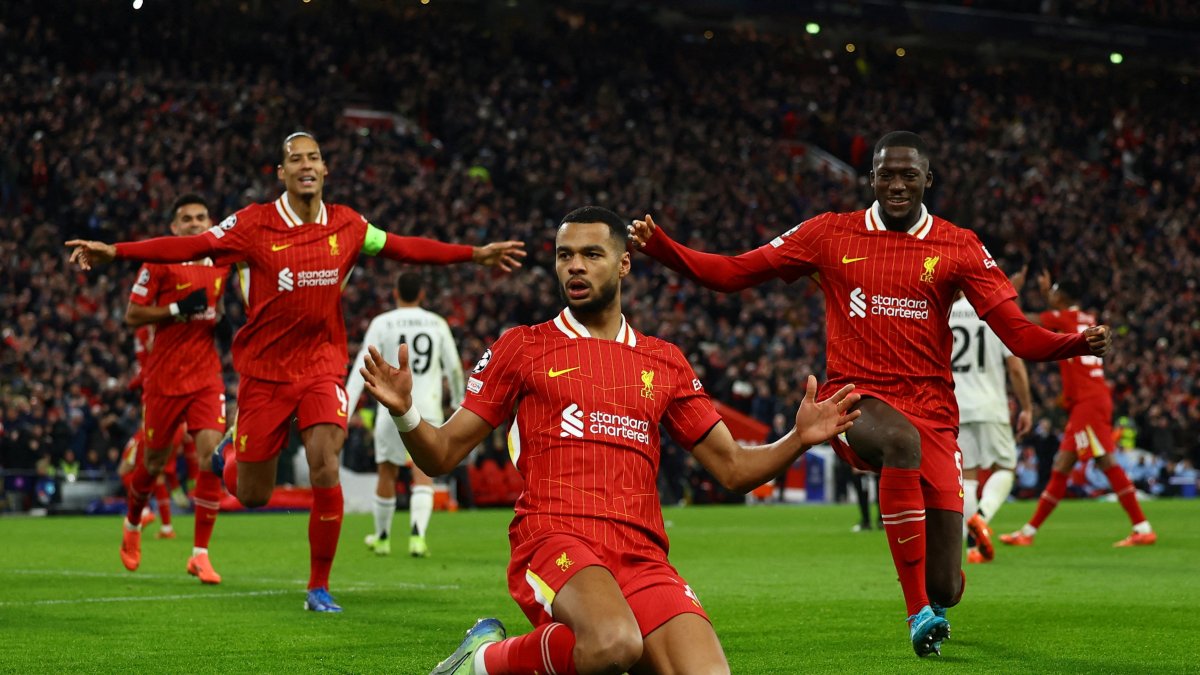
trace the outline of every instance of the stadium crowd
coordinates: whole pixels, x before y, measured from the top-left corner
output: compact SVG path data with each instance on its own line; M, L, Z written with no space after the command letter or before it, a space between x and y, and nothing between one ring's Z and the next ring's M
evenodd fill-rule
M890 129L913 129L933 143L935 185L926 201L932 212L976 231L1009 274L1026 264L1083 284L1087 300L1117 332L1116 352L1107 364L1118 414L1130 418L1136 445L1166 460L1200 462L1200 234L1191 226L1200 193L1200 121L1188 105L1198 84L1185 76L1072 61L982 60L964 53L895 55L879 46L850 53L816 39L732 29L709 38L628 12L599 18L565 11L520 18L501 9L365 7L353 11L304 5L281 13L238 14L219 3L125 16L98 6L62 8L21 0L0 9L0 370L0 469L35 471L58 463L66 452L102 471L139 423L131 332L121 322L136 266L119 264L88 275L67 268L62 242L73 237L112 240L165 235L167 206L184 191L205 195L217 220L244 204L277 196L278 142L297 127L315 132L330 166L327 198L354 204L384 230L470 244L511 236L532 246L525 271L507 278L470 268L438 268L429 307L447 316L469 363L508 325L545 321L557 305L547 233L564 213L581 204L602 204L632 218L650 212L682 241L710 251L749 250L822 210L854 210L869 205L865 176L874 139ZM625 300L632 325L680 344L715 397L769 424L777 413L795 411L800 376L824 373L824 300L812 284L772 285L735 295L715 295L637 256ZM364 257L343 297L353 354L372 316L389 307L394 270ZM1062 431L1057 366L1030 365L1039 415ZM663 471L679 487L690 470L684 452L670 447ZM858 174L812 159L824 149ZM1043 308L1029 287L1022 299L1029 311ZM236 324L242 311L231 293L226 307ZM347 107L384 111L396 117L347 113Z

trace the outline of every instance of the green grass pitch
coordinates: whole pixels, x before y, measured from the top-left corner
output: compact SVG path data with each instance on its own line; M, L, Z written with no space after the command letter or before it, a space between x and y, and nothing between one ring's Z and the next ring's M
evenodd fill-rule
M953 632L941 656L918 660L907 643L902 599L882 532L850 533L857 512L850 506L788 506L669 508L664 512L673 546L671 558L709 611L735 673L1200 673L1200 501L1156 501L1145 508L1161 539L1153 548L1115 549L1110 545L1129 531L1126 517L1116 503L1063 503L1030 549L1000 548L994 564L967 566L968 586L964 602L950 613ZM530 629L505 589L507 510L434 514L430 532L431 558L375 557L361 543L371 527L369 514L347 517L331 588L346 612L339 616L302 612L307 570L306 514L238 514L221 516L213 539L212 559L225 582L205 588L184 572L192 530L190 517L177 517L178 540L156 540L157 523L147 528L140 571L126 573L117 557L121 521L116 517L0 518L0 673L425 673L454 648L475 617L498 616L515 635ZM1033 502L1006 505L995 524L997 532L1013 530L1033 511Z

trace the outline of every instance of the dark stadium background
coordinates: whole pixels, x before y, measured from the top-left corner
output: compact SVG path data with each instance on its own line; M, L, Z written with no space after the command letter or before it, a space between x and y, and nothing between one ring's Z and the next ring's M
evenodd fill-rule
M889 129L914 129L933 145L935 184L927 202L932 212L976 231L1010 274L1026 263L1077 283L1118 337L1106 369L1115 389L1116 416L1129 419L1129 443L1160 458L1166 473L1200 462L1200 235L1196 228L1200 180L1199 5L1181 0L961 2L496 2L168 1L59 3L11 0L0 5L0 462L10 511L38 505L36 496L11 479L50 474L69 448L81 459L94 450L97 474L139 424L139 400L128 390L133 342L121 319L136 266L126 262L85 275L67 267L63 241L75 237L115 240L163 235L173 197L192 190L208 197L217 220L248 202L271 200L281 191L273 171L282 136L302 127L316 133L331 168L326 199L352 204L385 230L467 243L523 238L532 250L525 271L503 278L469 267L436 269L432 308L449 316L469 363L508 325L546 320L556 305L548 243L559 218L575 206L596 202L631 218L649 212L685 242L710 251L745 251L824 210L853 210L870 204L864 178L873 141ZM723 296L705 291L639 256L625 296L632 324L681 345L714 397L765 422L794 411L800 376L823 373L824 301L808 281ZM387 307L397 266L364 258L343 296L353 355L370 318ZM1063 426L1056 366L1031 366L1043 445ZM703 481L678 448L666 448L663 497L679 498L687 481ZM368 459L361 432L346 447L347 462ZM1040 309L1031 283L1022 304ZM241 317L235 295L226 296L231 317ZM488 451L504 456L499 436ZM230 395L237 377L226 367Z

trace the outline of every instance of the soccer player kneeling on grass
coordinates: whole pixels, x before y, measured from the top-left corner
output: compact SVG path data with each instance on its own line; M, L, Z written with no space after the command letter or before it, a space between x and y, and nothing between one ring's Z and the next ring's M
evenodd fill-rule
M422 420L413 404L410 345L402 345L394 368L372 347L362 372L368 391L391 411L414 462L432 476L449 472L497 427L510 420L511 457L526 480L510 529L509 591L536 629L531 633L509 639L497 619L478 621L455 652L435 668L433 673L531 673L716 672L729 670L722 649L696 594L667 560L667 542L656 487L660 450L659 423L725 486L745 492L773 478L809 447L849 428L857 415L845 411L859 399L848 384L819 404L816 400L817 381L811 377L793 429L773 444L744 448L733 439L683 354L674 345L638 332L626 322L621 307L621 281L631 270L625 222L609 210L588 206L566 215L557 232L555 253L558 287L567 305L551 322L509 329L483 356L469 376L464 404L441 428Z

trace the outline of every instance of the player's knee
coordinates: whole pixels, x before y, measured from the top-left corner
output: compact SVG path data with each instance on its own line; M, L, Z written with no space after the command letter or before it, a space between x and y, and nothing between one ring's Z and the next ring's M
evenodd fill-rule
M629 670L641 659L643 648L642 637L636 623L626 624L583 639L578 634L574 652L578 672L607 673L620 674Z
M237 497L239 502L247 508L256 508L264 506L268 503L271 495L270 491L257 490L250 486L239 485Z

